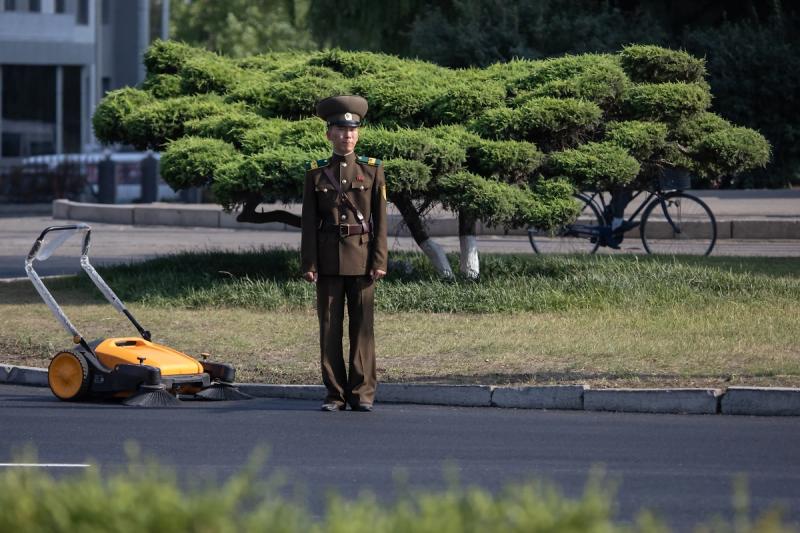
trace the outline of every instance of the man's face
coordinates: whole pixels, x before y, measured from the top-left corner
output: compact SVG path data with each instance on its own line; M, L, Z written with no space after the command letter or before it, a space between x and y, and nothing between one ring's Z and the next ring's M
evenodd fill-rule
M334 152L343 155L353 152L359 137L358 127L351 127L334 125L328 128L326 135L328 140L331 142Z

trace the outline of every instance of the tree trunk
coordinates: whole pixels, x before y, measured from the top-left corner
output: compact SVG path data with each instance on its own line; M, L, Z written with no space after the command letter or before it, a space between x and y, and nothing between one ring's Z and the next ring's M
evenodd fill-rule
M392 201L399 210L415 241L432 263L440 276L446 279L452 279L454 275L444 252L440 245L431 239L425 229L419 212L415 207L410 197L404 194L393 195Z
M473 217L461 211L458 213L459 227L460 257L460 270L463 275L469 279L475 280L478 279L480 270L476 234L477 220Z

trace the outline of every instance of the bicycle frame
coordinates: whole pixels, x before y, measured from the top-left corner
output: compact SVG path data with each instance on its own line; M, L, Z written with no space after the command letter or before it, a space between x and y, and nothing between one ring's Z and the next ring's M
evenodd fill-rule
M631 215L627 218L626 222L633 222L639 215L643 211L653 202L659 202L661 208L666 220L676 233L681 233L681 229L675 224L666 207L666 202L662 191L658 190L656 191L636 191L632 196L630 202L631 202L643 194L647 193L647 198L642 202L638 206ZM580 193L598 208L604 219L605 225L596 229L587 234L591 236L599 236L603 238L607 238L611 230L611 222L608 218L607 208L609 207L600 191L596 191L590 194ZM575 234L582 235L587 233L580 230L576 230ZM570 233L574 228L583 226L578 224L573 224ZM588 227L593 228L596 226L589 226Z

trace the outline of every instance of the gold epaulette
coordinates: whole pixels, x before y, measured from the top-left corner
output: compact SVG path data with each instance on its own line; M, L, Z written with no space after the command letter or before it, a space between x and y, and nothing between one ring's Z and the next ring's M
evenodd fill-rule
M312 170L318 168L327 166L329 164L329 160L327 159L318 159L320 160L313 161L313 160L306 163L306 170Z
M367 164L368 165L377 167L381 166L382 162L380 159L369 157L363 156L359 156L358 161L363 164Z

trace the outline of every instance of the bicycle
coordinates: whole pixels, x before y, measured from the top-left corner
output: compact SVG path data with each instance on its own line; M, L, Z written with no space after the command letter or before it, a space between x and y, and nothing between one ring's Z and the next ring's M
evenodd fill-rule
M641 240L647 254L692 255L708 256L714 248L717 236L716 220L710 208L700 199L683 191L690 186L690 178L686 176L664 176L652 191L637 190L632 196L632 200L644 194L649 194L625 221L625 225L636 227L636 217L642 212L641 220L638 225ZM580 204L580 211L577 218L573 223L550 229L528 228L529 241L534 251L539 254L560 253L593 254L601 247L614 247L616 240L611 226L612 213L601 190L588 193L577 192L573 195Z

